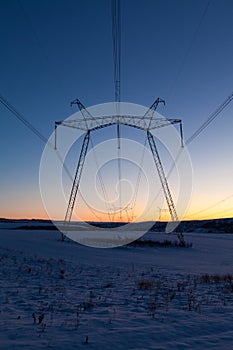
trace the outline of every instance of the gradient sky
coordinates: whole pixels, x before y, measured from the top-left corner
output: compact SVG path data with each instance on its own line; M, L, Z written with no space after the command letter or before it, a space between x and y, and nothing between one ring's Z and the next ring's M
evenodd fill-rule
M1 44L0 67L0 93L7 99L37 128L48 138L53 131L55 120L63 120L74 112L68 104L77 97L87 106L114 101L113 67L111 27L111 0L105 0L39 0L0 0L0 40ZM186 140L233 90L232 86L233 78L233 2L229 0L140 0L121 0L122 23L121 100L147 106L151 105L155 98L160 97L166 100L166 106L159 111L168 118L182 118ZM1 196L0 203L0 216L12 218L46 218L46 213L41 200L39 188L39 166L44 144L0 104L1 123L0 134L1 160L0 185ZM233 102L221 114L189 147L194 172L193 193L187 218L231 217L233 209L232 158ZM167 172L170 165L165 161ZM86 216L91 219L90 212Z

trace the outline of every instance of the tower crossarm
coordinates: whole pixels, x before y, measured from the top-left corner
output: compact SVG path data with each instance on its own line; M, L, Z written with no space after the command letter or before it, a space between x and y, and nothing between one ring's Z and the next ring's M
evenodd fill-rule
M158 97L153 103L151 106L144 115L144 117L148 117L148 116L150 117L154 115L154 113L156 110L159 104L159 103L163 103L165 106L165 100L162 99Z
M160 128L168 126L174 124L181 123L181 119L169 119L161 117L157 117L150 119L150 117L135 116L129 115L124 115L118 116L111 115L107 116L102 116L97 118L89 117L85 119L72 119L64 121L59 121L55 122L56 126L61 125L67 127L74 128L86 131L91 130L95 130L99 128L104 128L104 127L118 124L123 125L134 127L143 130L151 130Z
M162 98L157 98L151 106L144 115L143 118L149 118L150 122L149 120L148 130L150 129L150 125L154 115L154 113L156 110L159 104L162 103L165 105L165 100L161 99Z
M86 129L89 130L93 125L98 124L98 120L92 116L92 115L82 103L79 99L76 99L70 103L72 107L75 103L77 105L83 117L84 123L85 121Z

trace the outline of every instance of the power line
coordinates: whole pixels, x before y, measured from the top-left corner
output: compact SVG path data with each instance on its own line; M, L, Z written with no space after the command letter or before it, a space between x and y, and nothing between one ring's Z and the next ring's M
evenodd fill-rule
M231 93L216 110L212 113L211 114L201 125L186 141L185 144L186 146L193 142L210 124L225 108L233 99L233 93ZM170 176L179 158L182 153L183 149L181 148L178 153L172 165L167 174L167 179Z
M121 29L120 6L120 0L112 0L112 29L113 51L114 75L115 100L116 104L116 110L119 121L120 96L121 94L120 88L121 68ZM118 122L117 126L118 154L118 168L119 190L120 214L120 220L122 219L121 200L121 180L122 176L121 161L121 157L120 134L120 125Z
M30 16L28 11L26 10L25 5L23 5L21 0L18 0L18 4L25 21L26 22L28 27L31 31L31 33L34 38L35 43L37 46L42 55L47 66L47 68L52 78L56 84L56 87L58 87L60 91L60 92L64 93L64 85L58 75L56 71L55 67L46 51L45 47L42 43L39 36L37 31Z
M187 216L186 217L186 218L198 215L199 214L210 210L216 207L232 198L233 198L233 194L229 195L231 196L228 196L212 205L206 208L193 213ZM231 210L232 209L226 209L228 210L224 210L223 212Z
M53 148L53 146L50 141L48 141L46 137L23 116L15 107L0 94L0 103L1 103L19 120L32 132L40 139L46 144Z
M122 218L122 209L121 211L122 203L121 186L122 173L121 160L121 153L120 136L120 126L121 125L117 124L117 134L118 144L117 148L118 154L117 160L118 168L118 174L119 192L119 196L120 212L119 211L120 217L120 221Z
M120 14L120 0L112 0L112 29L113 51L114 73L115 98L115 102L120 102L120 84L121 62L121 35Z
M135 190L134 195L132 202L132 220L134 216L134 211L138 194L139 190L139 187L142 175L142 167L144 160L146 147L147 141L147 137L145 137L145 141L144 142L142 155L141 160L139 165L138 174L136 182Z
M56 149L55 151L57 156L61 163L64 169L64 170L71 182L72 184L73 182L73 177L70 172L68 168L64 162L60 153L59 150ZM80 196L83 201L85 204L96 218L100 221L101 221L100 217L96 214L95 210L93 210L93 209L88 203L85 199L80 190L79 192Z
M176 84L180 77L182 73L188 57L189 57L190 53L195 42L197 38L198 34L206 16L211 1L209 0L206 5L200 19L196 28L192 36L188 47L186 51L180 67L177 73L169 91L168 94L167 100L169 100Z
M15 107L0 94L0 103L6 107L17 119L21 122L35 135L44 143L48 145L51 149L53 149L62 165L64 169L64 170L71 181L72 182L73 182L73 178L68 168L64 162L60 153L59 150L54 150L54 146L53 145L37 128L33 126L33 124L26 119ZM99 218L95 212L92 208L87 202L83 196L81 192L80 191L80 195L82 199L87 206L97 218L98 220Z
M114 48L113 52L114 60L114 71L115 93L115 100L119 102L120 100L120 49L121 47L120 42L121 38L120 25L120 4L119 0L112 0L113 22L113 36ZM10 111L27 127L39 138L45 143L47 143L50 147L54 147L34 126L5 99L0 94L0 102ZM233 97L233 93L230 97L230 101L229 98L224 101L225 104L211 115L195 132L186 142L187 145L191 143L200 133L208 127L208 126L217 116L231 101ZM206 6L197 28L192 39L186 55L184 61L184 63L191 50L193 43L196 39L197 34L203 21L208 9L210 2L209 0ZM34 32L35 38L37 34ZM64 168L65 170L65 166L63 163ZM37 36L37 41L39 42Z
M186 140L186 145L187 145L194 141L196 137L200 135L209 125L222 111L232 100L233 98L233 93L231 93L216 110L212 113L202 125Z
M95 151L95 149L92 138L90 138L90 140L93 152L96 165L96 166L98 170L97 172L98 176L102 191L104 198L106 210L107 210L109 219L110 219L111 222L111 219L110 211L107 204L108 202L109 204L109 200L108 196L104 183L102 175L98 162L97 157Z
M187 145L188 145L194 141L210 124L223 110L233 99L233 93L231 93L215 111L208 117L204 123L202 123L200 127L189 137L185 143ZM172 172L175 167L177 162L181 155L183 151L183 148L181 148L178 153L175 159L166 176L166 177L168 180ZM153 204L158 197L161 192L162 189L160 189L157 195L154 199L152 203ZM225 197L227 198L222 201L225 201L228 197ZM233 196L233 195L232 196L228 196L231 197ZM206 209L202 210L205 211L205 210Z
M47 138L36 128L8 101L0 94L0 102L20 121L43 142L53 149L53 146L51 142L47 140ZM198 137L209 125L219 114L233 99L233 93L227 97L224 101L207 119L193 134L186 142L187 145L194 141L196 137ZM72 176L68 169L59 155L60 155L57 150L56 153L63 165L65 171L69 177L72 182L73 180ZM167 175L167 180L175 166L176 162L180 156L182 151L181 149ZM218 203L222 202L232 197L232 196L227 197ZM82 196L82 198L87 206L90 208L88 204ZM211 207L215 207L219 203L212 205ZM202 210L205 211L209 209L209 208Z
M202 216L197 218L199 219L193 219L196 220L210 220L211 218L213 219L217 218L220 219L232 217L233 208L229 208L229 209L224 210L212 213L210 215L206 216ZM226 212L230 212L229 214L225 214L223 213L228 213Z

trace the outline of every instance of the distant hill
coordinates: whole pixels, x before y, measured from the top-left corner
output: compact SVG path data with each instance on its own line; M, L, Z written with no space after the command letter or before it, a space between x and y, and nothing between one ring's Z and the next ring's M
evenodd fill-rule
M228 219L201 220L187 221L183 221L179 224L179 228L184 232L196 232L217 233L233 233L233 218L226 218ZM167 224L167 222L156 222L153 226L150 231L159 231L164 232Z
M217 233L233 233L233 218L228 218L224 219L220 219L183 221L179 224L179 228L184 232L194 232ZM14 229L47 230L57 230L56 226L55 226L51 220L46 220L34 219L30 220L24 219L16 219L16 220L4 218L0 218L0 223L14 223ZM108 228L118 227L127 224L125 223L99 222L89 222L89 224L97 227ZM166 228L167 222L156 222L151 226L150 232L164 232ZM19 226L15 225L19 224Z
M52 223L52 221L48 219L23 219L25 218L19 219L12 219L4 218L0 218L0 224L2 221L2 223L6 222L7 223L27 222L36 223Z

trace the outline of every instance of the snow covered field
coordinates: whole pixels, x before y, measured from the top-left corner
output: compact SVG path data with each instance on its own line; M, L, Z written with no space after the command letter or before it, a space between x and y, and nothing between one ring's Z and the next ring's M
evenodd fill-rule
M232 260L233 234L208 234L204 233L186 234L186 239L194 244L193 248L143 248L123 247L111 249L101 249L85 247L71 242L61 243L59 231L8 230L9 224L0 223L0 349L7 349L100 349L233 349L233 265ZM153 233L156 240L163 240L165 235Z

